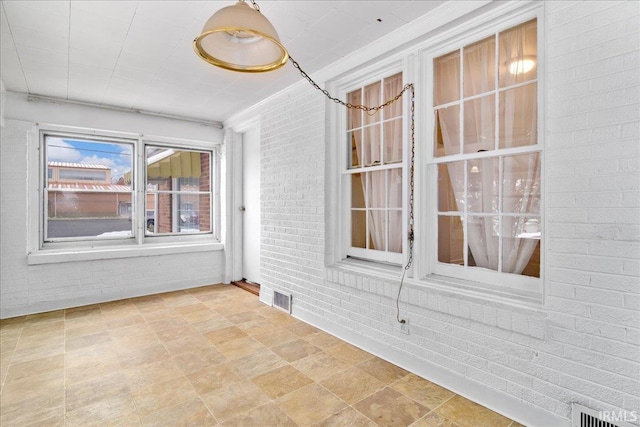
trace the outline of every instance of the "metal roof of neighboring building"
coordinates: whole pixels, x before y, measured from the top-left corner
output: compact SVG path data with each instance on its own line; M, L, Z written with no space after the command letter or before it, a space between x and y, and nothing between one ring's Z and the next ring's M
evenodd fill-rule
M109 171L110 167L104 165L96 164L81 163L62 162L50 161L47 166L58 167L74 168L91 169L105 169Z
M130 186L111 184L91 184L69 183L62 184L58 183L53 183L48 186L48 190L74 190L72 191L83 190L99 191L110 192L131 192L131 188Z

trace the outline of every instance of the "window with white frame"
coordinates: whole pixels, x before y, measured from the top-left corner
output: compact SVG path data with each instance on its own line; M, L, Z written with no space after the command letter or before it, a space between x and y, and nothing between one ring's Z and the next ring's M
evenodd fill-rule
M541 236L541 187L542 147L538 135L537 21L533 19L457 48L434 55L431 60L433 75L432 113L434 118L433 145L429 166L438 170L431 175L436 178L437 200L434 204L433 227L438 232L434 242L432 269L434 273L539 292Z
M179 141L175 144L148 143L141 138L126 138L42 130L41 135L41 201L42 205L40 246L63 245L67 247L76 243L90 248L116 241L132 244L143 242L144 237L154 242L157 238L166 239L178 234L182 243L186 234L206 235L214 239L214 193L215 162L214 149L206 149ZM137 163L135 153L145 153L144 161Z
M212 198L211 171L211 161L212 157L210 152L178 149L170 147L154 146L148 145L146 149L146 189L147 235L169 234L176 233L211 233L211 202Z
M124 203L130 204L134 198L134 192L131 183L125 184L121 179L125 172L131 171L134 163L134 140L107 138L59 133L45 133L43 137L44 168L43 197L43 242L86 240L109 238L133 238L133 228L129 216L123 216L120 206Z
M347 164L343 174L346 193L350 195L348 206L348 232L347 255L366 259L396 263L402 263L403 240L403 105L400 100L374 113L352 108L346 110L346 140ZM347 92L347 102L354 105L378 106L399 94L403 87L403 73L396 73Z

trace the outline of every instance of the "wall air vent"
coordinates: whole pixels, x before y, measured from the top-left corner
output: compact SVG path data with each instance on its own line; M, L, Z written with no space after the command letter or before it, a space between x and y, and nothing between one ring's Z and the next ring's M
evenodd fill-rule
M572 427L636 427L628 422L638 421L638 411L597 411L576 403L572 403Z
M279 291L274 291L273 298L273 306L282 310L290 314L291 312L291 301L292 297L291 294L286 294Z

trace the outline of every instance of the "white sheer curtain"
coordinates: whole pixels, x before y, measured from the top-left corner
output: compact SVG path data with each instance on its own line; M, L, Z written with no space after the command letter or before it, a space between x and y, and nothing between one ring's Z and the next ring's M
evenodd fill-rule
M538 152L501 158L495 157L467 161L466 184L464 179L465 169L462 162L449 163L448 170L458 210L467 212L467 244L477 266L495 270L499 269L499 237L502 236L502 272L521 274L528 263L538 241L531 238L522 238L526 222L539 216L540 184L540 157ZM495 147L495 95L491 94L465 102L463 126L453 126L458 118L441 110L436 110L436 118L444 149L444 155L459 154L459 129L464 128L464 152L492 151ZM527 91L527 87L501 92L499 105L500 147L535 145L537 140L536 125L536 98L535 84L531 84L532 89ZM491 38L471 46L464 54L464 93L466 97L494 91L495 41ZM447 95L442 92L442 87L451 87L459 74L459 64L454 61L445 61L437 64L436 96L446 99ZM520 52L524 51L523 27L517 31L502 33L499 41ZM504 179L500 182L500 160ZM497 197L502 184L502 201Z
M402 205L402 168L374 171L364 173L362 182L368 216L368 228L370 239L370 248L378 250L402 253L402 215L388 209L400 209ZM363 154L360 153L360 144L356 145L358 156L365 167L398 162L402 162L402 105L400 100L394 104L384 118L399 116L399 120L386 121L382 125L383 112L378 112L372 115L365 113L364 117L365 125L363 135ZM364 88L364 105L371 106L381 105L381 95L382 85L378 82ZM385 97L397 95L402 89L402 74L384 80L384 93ZM384 160L381 151L382 137L384 135ZM380 133L381 125L384 130L382 136Z
M506 272L520 274L527 265L538 243L540 236L538 217L540 210L540 156L537 152L504 158L503 166L505 178L503 205L503 211L519 214L531 214L531 216L503 216L503 223L502 228L505 239L503 239L503 257L502 270ZM533 222L533 228L527 229L528 222ZM525 233L529 236L521 238Z
M464 103L464 134L463 153L474 153L495 149L495 96L493 90L495 86L495 38L491 37L464 49L464 75L463 79L464 97L491 93ZM477 161L476 169L467 168L467 231L468 245L476 265L497 271L499 266L499 235L497 215L485 215L498 213L498 208L499 164L494 158L486 158ZM472 214L486 214L481 216Z
M384 127L384 148L385 146L384 161L385 164L402 162L403 145L402 130L402 100L398 100L384 110L385 119L395 117L395 119L385 122ZM401 253L403 241L402 236L403 227L402 220L402 210L388 210L388 246L387 250L390 252ZM388 200L387 207L393 209L402 209L402 193L403 189L402 172L402 168L395 168L387 171L388 177L387 185L388 191ZM402 74L397 74L384 80L384 87L385 101L394 97L402 90L403 85Z

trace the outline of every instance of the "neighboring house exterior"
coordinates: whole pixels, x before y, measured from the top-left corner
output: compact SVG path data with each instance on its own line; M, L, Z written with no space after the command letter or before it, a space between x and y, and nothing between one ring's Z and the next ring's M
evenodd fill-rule
M128 218L131 213L131 187L127 185L112 184L111 168L103 165L82 163L56 162L48 162L48 218L53 219L76 218Z

